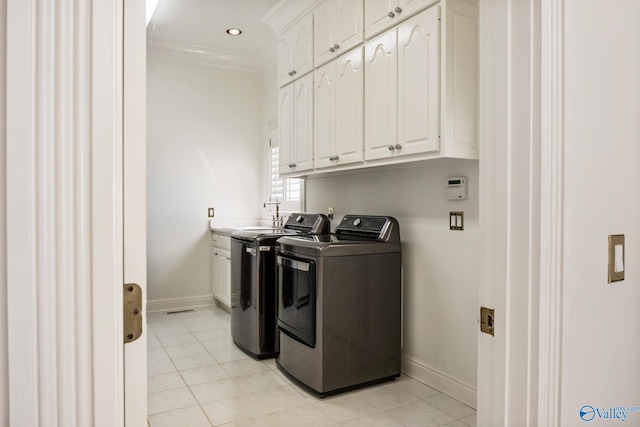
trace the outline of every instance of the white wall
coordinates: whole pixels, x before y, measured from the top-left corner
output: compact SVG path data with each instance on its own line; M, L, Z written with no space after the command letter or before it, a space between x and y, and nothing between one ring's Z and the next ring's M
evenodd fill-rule
M479 235L478 212L478 162L449 160L424 162L388 170L372 170L355 174L308 179L306 185L306 205L308 211L326 212L328 206L334 206L336 217L331 226L335 227L344 214L377 214L394 216L399 220L403 253L404 307L404 329L403 368L413 376L439 388L475 406L475 394L477 365ZM468 180L468 199L464 201L449 201L444 198L446 179L452 176L465 176ZM449 231L449 211L464 211L464 231Z
M604 408L619 406L640 406L640 260L640 192L637 188L640 178L640 30L637 19L640 14L640 2L633 0L621 0L606 3L590 0L566 0L565 5L565 141L564 292L562 388L562 425L571 426L583 425L578 412L583 405ZM611 234L626 234L626 280L612 284L607 284L607 237ZM640 413L629 415L625 425L640 425ZM595 418L595 425L605 425L605 420Z
M261 145L264 133L262 123L263 108L261 78L259 73L216 67L149 56L147 66L147 166L148 294L149 302L212 296L210 273L210 245L211 239L207 218L207 207L215 207L215 220L244 219L253 223L261 214L261 184L263 180Z

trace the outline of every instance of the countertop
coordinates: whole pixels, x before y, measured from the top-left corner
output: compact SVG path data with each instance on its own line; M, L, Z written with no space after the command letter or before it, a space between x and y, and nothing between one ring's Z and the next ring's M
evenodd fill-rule
M209 229L217 234L228 235L237 230L253 228L271 228L271 225L269 221L258 219L217 219L213 218L209 220Z

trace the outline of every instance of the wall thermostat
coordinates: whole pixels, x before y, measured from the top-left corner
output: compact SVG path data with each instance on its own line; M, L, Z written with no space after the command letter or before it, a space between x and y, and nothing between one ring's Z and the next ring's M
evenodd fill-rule
M448 200L465 200L467 197L466 178L462 177L452 177L447 179L447 184L445 188L445 195Z

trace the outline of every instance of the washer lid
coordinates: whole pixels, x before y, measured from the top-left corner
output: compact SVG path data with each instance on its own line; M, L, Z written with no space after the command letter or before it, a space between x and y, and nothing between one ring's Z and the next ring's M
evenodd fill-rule
M330 222L327 216L323 214L297 213L293 213L289 217L283 228L274 228L268 229L262 228L238 230L232 233L231 237L238 240L247 241L252 241L257 239L266 240L272 239L274 243L276 239L285 235L306 234L328 234L330 230Z

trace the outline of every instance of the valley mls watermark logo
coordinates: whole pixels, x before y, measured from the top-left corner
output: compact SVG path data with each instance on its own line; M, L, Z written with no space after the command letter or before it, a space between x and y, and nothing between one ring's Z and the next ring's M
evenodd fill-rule
M602 420L619 421L624 422L631 413L640 413L640 406L620 406L605 408L601 408L588 405L583 405L579 411L579 415L582 420L589 423L595 419Z

